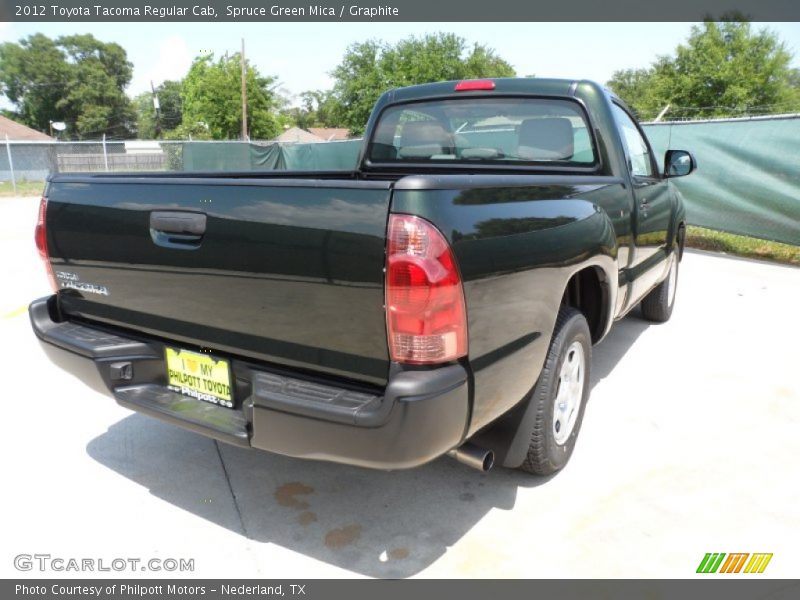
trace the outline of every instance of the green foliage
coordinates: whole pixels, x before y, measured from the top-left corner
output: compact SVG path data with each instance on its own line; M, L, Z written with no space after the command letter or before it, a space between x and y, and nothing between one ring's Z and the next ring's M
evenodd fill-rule
M181 96L182 84L180 81L167 80L155 88L156 94L159 100L160 108L161 130L170 130L179 126L182 121L182 100Z
M7 197L41 197L44 189L44 181L33 181L19 180L15 182L16 191L12 185L10 180L0 181L0 198Z
M134 114L130 101L124 91L132 77L132 67L123 48L118 44L101 42L89 34L65 36L53 40L42 34L34 34L16 43L9 42L0 44L0 90L15 106L14 117L32 128L48 133L50 121L64 121L68 129L60 136L66 138L98 138L104 133L111 137L126 137L134 127Z
M154 139L163 137L163 132L175 129L181 125L182 115L181 82L168 80L156 87L155 92L158 98L160 107L157 115L154 105L152 92L145 92L132 99L137 118L137 134L140 139Z
M193 132L192 138L200 138L206 135L211 139L236 139L241 137L242 106L241 93L241 68L240 53L229 57L225 56L215 60L214 55L206 55L195 60L182 83L181 96L183 104L181 131L187 135ZM273 90L277 78L262 75L252 66L248 64L246 74L248 122L249 136L254 139L271 139L280 133L282 123L277 114L281 100Z
M800 69L795 68L790 70L787 79L789 87L789 97L788 104L791 108L791 112L800 112Z
M164 131L162 135L163 139L170 140L211 140L215 139L210 131L206 121L196 121L193 123L184 122L172 130ZM226 138L215 138L218 139L228 139Z
M341 126L349 127L354 134L362 134L374 104L382 93L391 88L437 81L487 77L501 77L514 76L514 70L510 64L496 55L494 51L478 44L469 47L464 39L453 34L438 33L421 37L410 37L392 45L375 40L352 44L332 74L335 80L333 95L337 105L333 111L334 121Z
M156 122L155 111L151 92L144 92L132 98L132 103L136 116L136 129L137 137L141 139L154 139L157 137L156 132Z
M800 91L800 69L794 68L796 69L791 69L787 77L790 87L796 92Z
M69 67L64 53L53 40L41 34L35 34L17 43L6 42L0 45L0 90L15 106L15 110L9 116L18 120L29 126L44 132L49 132L49 120L62 120L65 116L64 112L56 108L69 79Z
M614 91L644 119L654 118L667 104L671 105L667 118L701 118L785 112L800 110L800 87L796 70L790 69L791 55L775 34L764 28L755 32L749 23L738 18L717 22L708 20L700 26L694 26L686 43L678 46L673 57L661 57L648 69L628 69L615 72L608 85Z
M686 243L687 247L717 252L722 252L744 257L766 260L793 265L800 266L800 245L792 245L749 237L693 226L689 226L687 230Z
M332 91L314 90L301 93L301 106L288 109L285 113L289 120L289 124L305 129L312 127L345 127L339 119L338 104Z
M627 103L630 108L641 118L655 118L660 108L650 108L658 105L660 100L652 98L652 85L653 77L651 69L626 69L615 71L612 78L606 85ZM661 108L666 105L662 103Z
M183 153L184 145L180 143L174 144L161 144L162 151L165 153L167 171L183 171Z

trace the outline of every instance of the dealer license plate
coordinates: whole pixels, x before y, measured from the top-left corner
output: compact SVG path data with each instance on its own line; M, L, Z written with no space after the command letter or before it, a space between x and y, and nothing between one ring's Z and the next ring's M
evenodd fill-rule
M184 395L228 407L233 407L231 384L230 366L228 361L208 355L169 347L165 348L168 381L169 388Z

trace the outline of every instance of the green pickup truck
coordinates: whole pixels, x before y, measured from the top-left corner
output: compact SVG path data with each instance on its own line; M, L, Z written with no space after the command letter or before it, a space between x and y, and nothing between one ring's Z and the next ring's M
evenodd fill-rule
M624 104L607 90L589 81L534 79L489 79L434 83L389 91L379 99L369 120L357 169L344 172L245 172L52 175L41 203L35 239L55 293L30 304L32 327L52 361L112 396L123 406L225 442L287 455L385 469L413 468L446 454L484 471L496 463L543 476L564 467L573 451L589 394L592 348L622 316L639 304L645 319L666 322L672 312L685 231L684 205L669 179L689 174L696 166L691 153L671 149L660 166L639 125Z

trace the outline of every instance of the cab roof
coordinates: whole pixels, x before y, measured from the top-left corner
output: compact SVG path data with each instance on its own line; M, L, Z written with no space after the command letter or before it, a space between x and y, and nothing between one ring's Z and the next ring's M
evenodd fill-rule
M596 88L603 89L599 84L585 80L537 78L483 78L496 84L493 90L455 92L456 85L462 80L455 80L410 86L387 91L379 100L379 104L385 104L446 96L465 94L484 94L488 96L504 94L524 94L566 96L574 95L575 90L579 84L587 84Z

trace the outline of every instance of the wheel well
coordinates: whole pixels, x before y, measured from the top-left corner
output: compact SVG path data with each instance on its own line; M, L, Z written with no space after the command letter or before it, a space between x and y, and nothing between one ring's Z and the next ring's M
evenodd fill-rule
M678 261L682 260L684 251L686 231L686 227L684 222L679 222L677 229L676 239L676 243L678 250Z
M570 306L580 311L587 320L591 334L593 343L597 342L603 334L608 316L608 308L609 296L605 273L598 267L588 267L579 271L572 276L567 284L562 300L562 304Z

